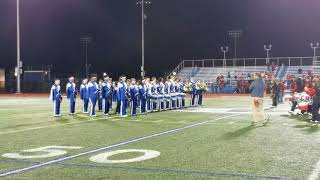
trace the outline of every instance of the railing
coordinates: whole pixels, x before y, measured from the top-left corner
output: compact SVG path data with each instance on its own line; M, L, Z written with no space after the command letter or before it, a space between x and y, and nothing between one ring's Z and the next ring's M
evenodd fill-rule
M291 66L319 66L320 64L320 56L315 56L317 57L282 57L260 58L249 58L227 59L211 59L189 60L182 60L180 64L169 74L173 76L173 73L179 74L183 68L188 67L223 67L224 61L226 65L226 67L234 66L233 62L235 61L235 65L238 66L244 66L242 67L251 66L264 66L268 63L266 62L273 63L274 63L278 65Z

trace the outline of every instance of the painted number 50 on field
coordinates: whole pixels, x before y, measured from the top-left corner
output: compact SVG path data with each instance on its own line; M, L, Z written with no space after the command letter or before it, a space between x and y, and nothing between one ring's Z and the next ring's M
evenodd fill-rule
M93 156L89 158L89 160L97 163L125 163L138 162L158 157L160 154L160 152L152 150L130 149L126 149L124 150L119 150L107 152L96 155ZM7 153L2 155L2 157L10 158L15 159L35 159L53 157L62 155L67 154L67 150L77 149L81 149L83 147L75 146L44 146L46 147L42 147L33 149L23 150L19 153ZM143 155L134 158L117 160L109 160L108 158L115 155L120 154L128 153L132 153L134 152L143 153ZM32 153L35 155L30 155L25 153Z

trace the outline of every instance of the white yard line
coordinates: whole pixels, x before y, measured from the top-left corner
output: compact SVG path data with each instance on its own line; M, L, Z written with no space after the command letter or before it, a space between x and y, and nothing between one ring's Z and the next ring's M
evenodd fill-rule
M315 166L311 174L309 175L308 180L318 180L320 175L320 159Z
M53 160L52 160L34 165L28 166L14 170L6 172L0 173L0 177L4 177L13 175L25 172L26 171L40 168L46 166L61 162L72 159L76 158L95 153L109 149L121 146L126 145L144 140L145 140L160 136L173 133L192 128L198 126L203 125L209 122L215 121L232 117L241 115L239 114L235 115L230 115L202 122L196 123L183 127L170 130L150 135L119 143L111 145L108 145L104 147L95 149L77 154L73 155L67 156Z

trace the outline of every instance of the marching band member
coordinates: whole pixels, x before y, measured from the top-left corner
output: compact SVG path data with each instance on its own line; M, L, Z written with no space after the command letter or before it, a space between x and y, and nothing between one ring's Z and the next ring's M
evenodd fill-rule
M114 94L113 95L114 88L114 84L112 78L109 77L109 81L111 86L110 99L110 109L112 109L114 100L114 96L113 98Z
M175 83L172 77L170 80L170 85L169 87L171 99L171 107L172 109L176 109L176 103L177 105L176 101L177 103L177 98L175 90Z
M117 102L117 91L116 90L117 82L112 82L112 102L113 102ZM111 110L112 108L113 103L111 103Z
M180 91L180 83L179 79L176 79L175 84L175 90L177 99L176 102L176 106L178 109L181 108L181 103L180 103L182 99L182 97Z
M109 77L106 75L105 75L103 84L102 85L102 96L104 100L104 113L105 115L109 115L109 109L110 111L112 101L110 101L112 95L110 94L112 94L111 90L112 92L111 83Z
M127 101L126 106L127 104L127 108L130 107L130 98L131 100L130 93L130 88L129 87L131 83L131 79L126 79L125 83L126 85L126 89L127 87L126 91L126 95Z
M187 81L185 85L185 92L189 94L190 96L190 104L191 106L192 94L192 83L189 81Z
M157 81L155 77L152 77L151 86L150 85L151 91L151 106L152 111L157 111L158 99L157 84L157 82L155 81Z
M180 88L179 86L180 91L181 101L181 108L185 108L185 104L186 92L186 88L185 83L180 83Z
M191 93L190 102L190 106L193 107L195 106L195 98L197 94L196 90L197 92L196 84L192 78L191 81L191 90L190 95Z
M95 109L97 99L99 88L97 82L96 84L97 78L97 74L96 76L95 74L91 76L91 79L88 85L89 97L90 110L90 114L88 114L92 117L95 117L96 116Z
M159 78L159 83L157 87L159 104L159 108L160 110L164 110L166 109L165 106L165 95L164 97L165 93L165 89L164 80L163 78Z
M99 80L98 89L98 111L100 111L100 113L103 109L103 101L102 92L102 88L103 80Z
M77 90L76 86L74 82L74 77L71 76L69 79L69 83L67 84L66 89L67 98L69 101L69 115L74 115L75 113L75 106L76 100Z
M88 106L89 100L88 87L87 82L88 84L88 79L84 79L82 82L81 86L80 87L80 98L83 102L83 113L88 113Z
M132 78L131 81L131 83L129 87L130 97L131 97L130 101L131 111L131 115L137 115L136 110L138 103L139 90L136 84L136 82L135 78Z
M196 90L197 104L196 102L197 105L195 106L199 105L199 103L201 96L200 98L201 90L201 84L200 80L197 80L195 84Z
M152 106L151 99L151 93L152 95L151 90L150 78L146 78L146 82L145 80L147 91L147 112L151 112L152 107L150 106Z
M142 80L141 84L138 84L139 93L140 101L140 112L141 114L145 114L146 113L147 105L147 88L145 82L145 80Z
M115 82L114 87L114 91L116 99L116 112L114 113L119 114L120 114L120 112L121 100L119 99L118 92L118 88L119 82Z
M204 81L200 82L200 80L197 85L197 90L198 100L198 104L199 106L203 106L203 95L206 90L207 90L207 86L205 82Z
M120 116L124 118L128 116L126 114L127 102L127 96L126 98L127 92L127 86L125 82L126 82L126 78L125 76L121 76L118 83L118 93L117 91L118 96L118 100L120 103Z
M53 102L54 106L54 117L59 117L61 116L60 109L60 105L62 100L60 84L60 80L58 79L56 79L55 82L56 83L52 86L50 94L50 100Z
M165 87L164 91L165 95L164 94L165 98L165 108L166 110L171 109L172 106L171 105L172 101L171 103L170 88L170 83L167 79L165 83Z

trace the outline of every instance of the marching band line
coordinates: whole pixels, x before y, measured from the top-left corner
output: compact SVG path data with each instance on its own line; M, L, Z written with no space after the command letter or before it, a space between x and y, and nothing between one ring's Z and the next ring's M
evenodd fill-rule
M83 79L78 92L74 77L70 77L67 85L66 86L66 92L69 108L69 115L76 115L75 111L77 95L80 94L80 98L82 103L82 112L92 117L96 117L96 106L98 103L98 110L104 113L104 115L108 116L112 108L113 102L116 102L116 111L115 113L120 115L120 117L127 117L127 108L130 107L130 115L133 116L140 114L144 114L152 112L178 109L182 108L186 108L186 97L188 93L190 96L190 107L199 106L203 106L203 95L207 90L207 86L205 82L191 80L186 82L182 82L173 76L167 79L154 77L137 80L135 78L127 79L126 76L121 76L118 82L113 82L111 78L105 73L103 75L103 80L97 81L97 75L95 74L91 75L90 80L86 79ZM54 107L54 117L61 117L61 110L60 105L62 101L61 89L60 84L60 80L56 79L54 84L51 89L50 95L50 99L53 103Z

